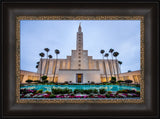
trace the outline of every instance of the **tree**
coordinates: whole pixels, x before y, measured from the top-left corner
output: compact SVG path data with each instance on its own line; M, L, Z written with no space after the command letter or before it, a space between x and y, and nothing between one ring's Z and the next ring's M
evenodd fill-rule
M118 63L117 56L120 54L118 52L114 52L113 55L114 56L116 60L116 64L117 74L118 79L119 79L119 75L118 66L117 67Z
M36 67L37 69L39 65L36 65Z
M41 62L37 62L36 68L40 67L39 66L39 63Z
M102 54L103 62L104 70L106 78L106 82L107 81L107 77L106 68L104 60L104 52L106 51L102 50L99 52Z
M128 72L131 72L131 70L128 70Z
M111 65L112 64L113 73L115 77L115 73L113 61L113 55L114 49L111 48L109 51L110 54L111 52L112 61Z
M111 77L112 77L112 74L110 64L108 60L108 58L109 54L107 53L106 52L104 56L107 57L107 62L108 64Z
M120 65L120 72L121 74L121 69L122 61L118 61L118 62Z
M55 51L56 57L56 63L54 73L53 77L53 81L54 83L55 73L56 75L56 70L58 58L58 54L60 54L60 52L57 48Z
M47 74L48 75L49 68L50 60L52 57L52 55L47 56L49 57L48 65Z
M47 53L46 56L47 56L46 63L45 63L44 74L43 75L46 73L46 75L48 74L46 72L48 72L48 69L46 69L48 64L48 52L50 51L49 48L44 48L45 51L46 51L46 53ZM46 71L47 70L47 71Z
M110 82L112 83L116 83L116 77L112 77Z
M43 83L49 82L48 81L47 79L48 77L44 75L44 76L41 77Z
M39 54L41 58L40 60L41 64L40 71L40 81L41 79L42 70L42 66L43 60L42 62L42 57L44 57L44 53L42 52Z

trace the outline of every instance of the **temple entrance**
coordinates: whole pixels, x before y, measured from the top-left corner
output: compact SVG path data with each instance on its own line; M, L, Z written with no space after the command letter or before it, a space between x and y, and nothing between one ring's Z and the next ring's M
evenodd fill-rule
M76 74L76 82L78 83L82 83L83 79L83 74Z

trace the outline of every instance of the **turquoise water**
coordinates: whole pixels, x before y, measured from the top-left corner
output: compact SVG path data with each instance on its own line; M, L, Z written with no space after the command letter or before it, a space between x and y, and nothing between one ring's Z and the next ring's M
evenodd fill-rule
M22 86L21 89L25 89L23 88L30 89L37 89L35 90L43 89L43 91L50 91L51 93L51 89L54 88L63 88L61 89L65 88L68 88L73 90L76 89L98 89L103 88L107 90L105 91L116 91L126 89L131 90L135 90L140 91L140 87L125 86L113 85L35 85L31 86Z

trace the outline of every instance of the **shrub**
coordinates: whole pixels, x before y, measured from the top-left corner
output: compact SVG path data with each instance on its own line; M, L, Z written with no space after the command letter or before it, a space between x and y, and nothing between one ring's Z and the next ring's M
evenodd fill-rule
M93 94L90 94L89 97L92 98L93 96Z
M35 82L40 83L40 80L36 80L32 81Z
M39 89L41 90L37 90L36 93L42 93L43 91L43 89Z
M133 82L132 80L125 80L125 83L129 84Z
M48 83L48 80L43 80L43 83Z
M97 89L93 89L93 93L96 93L94 94L98 93L98 90Z
M55 89L57 88L54 89L53 87L52 92L54 94L60 94L61 93L61 89L59 88Z
M135 93L139 95L140 95L140 91L136 91Z
M51 92L47 91L44 93L51 94Z
M63 89L62 90L62 94L67 94L72 93L72 90L67 88Z
M116 77L112 77L110 82L112 83L116 83Z
M30 79L29 79L25 81L28 83L30 83L34 81Z
M108 98L110 98L110 94L108 94L104 95Z
M68 81L63 82L66 84L68 84Z
M46 77L45 75L41 77L42 79L42 81L47 80L47 75Z
M116 92L118 93L129 93L129 90L125 89L127 90L120 90Z
M54 94L67 94L72 93L72 90L67 88L63 89L57 88L54 89L53 87L52 92Z
M102 94L104 94L106 92L104 88L100 88L102 89L99 89L99 93Z
M57 97L53 94L52 94L48 97L52 98L56 98Z
M91 84L95 84L94 80L93 82L92 80Z
M112 92L113 91L108 91L108 94L111 94Z
M125 81L119 80L116 82L121 83Z
M140 87L140 84L136 84L135 87Z
M134 82L131 80L125 80L125 83L129 83L127 84Z
M71 96L76 96L73 94L71 94Z
M74 94L80 93L80 90L78 89L74 89Z

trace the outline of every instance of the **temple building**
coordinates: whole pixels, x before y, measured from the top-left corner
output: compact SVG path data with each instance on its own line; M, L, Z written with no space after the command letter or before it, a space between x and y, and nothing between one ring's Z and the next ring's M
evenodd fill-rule
M93 83L109 82L111 79L111 75L117 77L117 80L125 80L124 76L128 78L126 79L134 80L134 83L139 83L140 75L140 71L132 72L129 73L131 74L125 73L120 74L120 69L119 65L118 60L106 59L93 59L92 56L88 56L88 50L84 50L83 47L83 34L81 24L79 24L77 35L76 44L76 49L71 51L71 56L67 56L66 59L58 59L56 64L56 59L41 59L38 68L37 73L25 71L21 70L21 83L26 83L25 81L29 79L34 80L39 80L40 75L39 74L46 75L48 76L48 81L51 82L53 81L53 76L55 73L54 82L61 83L67 82L74 83L88 83L95 82ZM134 79L135 75L136 77L136 82Z

